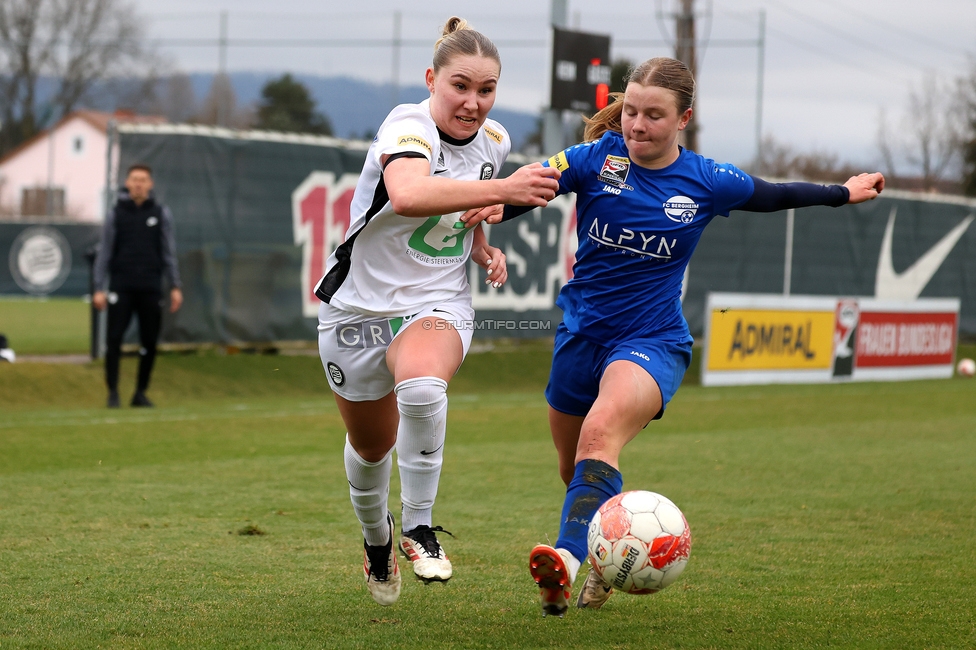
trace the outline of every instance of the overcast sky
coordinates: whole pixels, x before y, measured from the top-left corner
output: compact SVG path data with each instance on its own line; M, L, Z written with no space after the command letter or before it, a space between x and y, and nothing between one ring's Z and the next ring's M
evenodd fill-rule
M885 109L894 128L906 113L908 93L928 77L947 84L966 73L976 51L976 0L695 0L700 48L696 113L700 122L700 153L742 165L755 155L759 21L760 10L766 10L765 62L762 131L802 151L825 150L864 167L877 166L879 159L876 143L880 110ZM534 112L548 103L550 0L495 0L491 2L371 0L349 2L302 0L134 0L149 21L148 36L165 40L159 48L175 68L188 72L217 70L219 53L215 46L166 43L167 39L217 39L221 11L227 11L231 46L226 54L229 71L301 72L326 76L345 75L383 83L393 79L392 39L395 12L400 12L403 40L423 42L402 47L399 68L400 85L420 84L444 19L459 14L498 43L504 66L496 105ZM612 36L612 57L639 61L653 56L672 55L673 14L678 0L617 0L613 3L569 0L570 28ZM258 47L232 43L236 39L325 39L363 41L360 45Z

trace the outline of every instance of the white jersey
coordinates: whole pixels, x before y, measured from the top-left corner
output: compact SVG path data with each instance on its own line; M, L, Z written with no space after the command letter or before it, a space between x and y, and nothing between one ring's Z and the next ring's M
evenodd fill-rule
M486 180L497 176L511 149L510 137L502 126L490 118L469 140L458 141L440 132L434 123L427 100L419 104L407 104L396 107L384 121L368 151L350 208L351 218L344 242L329 256L326 273L314 293L322 300L342 310L378 316L393 317L415 314L426 304L447 301L460 295L471 296L467 275L467 262L471 252L473 234L459 220L460 212L426 218L404 217L393 212L384 181L382 157L402 153L426 158L431 164L430 175L462 180Z

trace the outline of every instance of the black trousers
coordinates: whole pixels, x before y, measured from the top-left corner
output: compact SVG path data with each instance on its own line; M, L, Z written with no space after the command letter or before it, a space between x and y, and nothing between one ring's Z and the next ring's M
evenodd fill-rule
M161 291L116 291L117 301L108 305L107 326L107 346L105 362L106 383L110 391L117 391L121 350L124 335L134 313L137 315L141 347L138 372L137 391L145 391L148 387L156 353L157 342L161 328L163 299Z

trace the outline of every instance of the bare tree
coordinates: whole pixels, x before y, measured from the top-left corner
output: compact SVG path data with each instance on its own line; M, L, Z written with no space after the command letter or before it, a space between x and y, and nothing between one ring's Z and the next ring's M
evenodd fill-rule
M880 154L885 176L889 183L895 181L897 177L893 139L888 126L888 118L886 108L881 108L879 111L876 143Z
M753 161L748 167L753 170L761 168L763 175L775 178L807 180L813 182L843 182L860 172L852 164L840 161L837 155L828 151L797 152L790 146L776 140L771 134L763 137L762 156L760 161Z
M0 150L6 150L34 134L47 122L74 109L96 82L109 77L129 75L148 58L142 25L130 0L0 0L0 144ZM38 87L40 79L45 76L54 78L56 87L43 107L38 106Z
M924 191L933 191L957 163L960 150L962 127L958 108L959 90L932 74L924 77L920 87L911 89L907 98L907 110L894 134L889 128L886 116L882 111L878 134L878 148L891 179L897 178L894 162L900 158L907 164L912 174L917 175Z
M935 76L926 76L919 91L913 90L909 96L909 114L907 134L913 145L908 152L907 159L921 171L924 186L926 190L932 190L954 161L958 152L960 139L960 132L957 113L952 110L954 101L953 89L940 82Z
M210 89L202 104L200 111L193 120L197 123L235 128L248 128L255 122L254 109L238 109L237 101L230 76L225 73L219 73L213 76Z
M166 81L165 91L162 98L162 109L167 118L175 122L186 122L197 113L197 100L191 79L186 73L178 73L170 76Z
M976 58L970 58L968 73L958 79L958 90L957 97L961 120L960 144L962 163L962 183L964 193L971 196L976 196Z

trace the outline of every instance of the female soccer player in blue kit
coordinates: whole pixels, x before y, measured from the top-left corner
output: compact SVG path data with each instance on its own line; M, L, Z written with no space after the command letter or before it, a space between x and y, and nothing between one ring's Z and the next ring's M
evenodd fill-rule
M618 460L622 449L652 420L661 418L691 360L692 339L681 309L680 297L683 274L705 226L717 215L728 215L733 210L768 212L814 205L838 206L876 198L885 183L881 173L860 174L841 186L804 183L770 184L725 163L718 163L678 146L678 136L691 119L695 84L688 67L673 58L652 58L630 71L625 94L589 120L584 142L549 158L548 164L561 172L559 194L576 192L578 248L573 278L562 288L557 303L565 315L556 332L552 368L546 394L551 432L557 450L560 474L567 486L556 547L537 545L530 554L530 572L540 588L543 615L564 615L569 605L571 586L587 553L587 524L600 505L623 490ZM577 607L599 608L611 594L611 588L591 569L577 602ZM528 211L507 206L503 216L485 211L467 220L469 224L487 217L490 224Z

